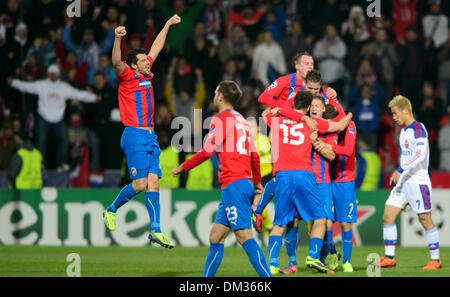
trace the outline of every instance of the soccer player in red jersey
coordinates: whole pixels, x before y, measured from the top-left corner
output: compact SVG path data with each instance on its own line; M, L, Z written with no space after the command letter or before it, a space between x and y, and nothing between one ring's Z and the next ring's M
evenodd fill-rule
M310 53L306 52L302 52L297 54L294 58L294 61L296 72L281 77L276 80L269 86L265 90L258 98L258 102L263 104L271 108L279 107L281 108L288 99L293 99L299 91L309 90L304 88L305 80L306 77L309 72L314 69L314 60ZM310 128L315 128L315 123L308 118L310 117L301 115L298 120L304 121ZM324 95L334 99L337 95L334 89L329 88L324 91ZM281 113L289 118L292 111L292 104L289 106L291 110L287 110L287 114Z
M330 174L332 181L332 188L335 216L335 220L341 224L342 231L343 251L343 272L354 272L350 262L351 258L353 242L352 226L357 220L357 208L355 188L355 168L356 158L355 145L357 132L355 124L352 120L344 132L343 130L332 144L318 143L313 147L320 152L324 148L331 148L338 155L330 167Z
M151 69L153 63L163 48L170 27L181 22L179 15L174 15L167 22L154 41L149 53L142 49L136 49L129 52L125 62L122 61L121 52L121 40L127 33L125 27L120 26L115 29L115 40L112 55L112 63L119 82L118 96L119 100L120 117L125 127L121 140L121 147L125 155L131 178L133 182L124 187L113 202L104 213L104 222L109 230L115 231L115 216L118 209L138 193L145 191L145 202L150 217L151 225L150 240L166 248L173 248L174 244L168 240L167 235L161 231L160 224L159 181L161 177L161 169L159 165L160 147L154 131L154 118L155 103L154 92L151 80L153 76Z
M241 114L234 110L234 107L241 96L241 91L234 81L222 81L216 89L213 103L218 112L211 120L210 129L203 149L179 166L173 170L173 176L177 176L183 172L191 169L212 157L215 152L217 152L219 164L219 182L222 188L221 199L215 221L210 232L210 247L203 273L205 277L215 276L223 257L225 239L230 230L233 230L237 240L242 246L247 254L252 265L260 276L271 277L270 271L263 252L261 248L253 237L251 216L252 212L251 207L256 193L261 193L262 189L261 183L260 160L250 132L250 125Z
M310 248L306 263L310 267L314 268L321 272L326 272L330 270L318 260L325 230L325 222L326 218L325 203L320 197L312 166L311 153L312 148L310 136L311 131L307 125L291 120L279 114L273 115L270 110L266 110L263 115L268 125L271 129L274 166L274 170L277 179L275 193L275 197L281 197L275 200L275 209L274 226L270 237L275 237L270 242L269 246L271 266L273 259L276 264L281 244L281 237L287 225L294 217L297 211L305 221L315 221L311 233ZM309 92L300 92L295 95L294 108L298 112L305 114L309 111L313 95ZM338 130L331 130L328 121L317 119L318 123L317 128L320 133L334 132ZM351 113L340 121L345 127L351 119Z
M345 116L345 112L343 109L336 96L328 95L330 89L323 89L322 84L323 84L321 75L318 70L312 70L307 73L304 81L304 85L299 88L299 91L308 91L314 94L320 94L325 100L325 104L329 104L337 109L339 115L332 120L338 121ZM292 108L294 98L292 97L287 99L281 107L280 112L283 115L294 120L298 121L302 120L304 115L295 112Z

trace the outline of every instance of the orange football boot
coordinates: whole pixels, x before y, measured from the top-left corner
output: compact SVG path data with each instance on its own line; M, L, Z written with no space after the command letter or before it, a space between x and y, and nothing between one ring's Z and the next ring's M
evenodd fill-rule
M430 260L427 264L427 265L422 268L424 269L431 270L436 269L440 269L442 265L441 266L441 261L439 260Z
M390 259L390 258L384 256L382 257L381 257L379 261L372 262L371 265L383 268L393 268L396 266L396 262L395 258Z

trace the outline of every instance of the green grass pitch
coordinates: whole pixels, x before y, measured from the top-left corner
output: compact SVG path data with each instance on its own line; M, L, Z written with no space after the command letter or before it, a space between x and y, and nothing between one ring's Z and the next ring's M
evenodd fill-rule
M208 247L176 247L172 250L149 246L136 248L115 246L109 247L52 247L30 246L6 246L0 245L0 277L10 276L15 277L65 277L67 268L72 263L67 261L67 256L72 253L78 253L80 257L80 273L82 277L201 277L206 256L208 252ZM405 248L397 247L396 251L397 267L393 269L381 269L381 277L450 277L450 248L440 248L441 260L443 264L442 269L434 271L425 271L421 268L426 264L429 258L428 248ZM277 277L340 277L345 276L366 277L368 263L366 259L370 253L377 253L383 256L384 246L366 246L353 248L352 262L355 272L350 274L343 273L340 266L334 274L321 274L307 268L304 263L304 259L307 252L307 246L298 246L297 258L300 265L298 273L291 275L277 275ZM217 273L218 277L257 277L242 247L234 246L226 248L222 263ZM284 267L288 259L283 247L280 254L280 265ZM267 248L263 248L265 252L267 256ZM338 250L341 250L341 246L337 245Z

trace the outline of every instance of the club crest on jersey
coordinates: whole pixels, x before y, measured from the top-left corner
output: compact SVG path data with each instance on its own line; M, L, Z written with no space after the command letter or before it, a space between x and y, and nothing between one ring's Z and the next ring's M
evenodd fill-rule
M138 175L137 174L137 169L133 167L132 169L131 167L131 174L134 176Z
M297 95L295 94L297 93L293 92L289 95L288 99L291 99L295 97Z
M410 148L409 147L409 144L408 139L407 141L406 139L404 144L406 149Z

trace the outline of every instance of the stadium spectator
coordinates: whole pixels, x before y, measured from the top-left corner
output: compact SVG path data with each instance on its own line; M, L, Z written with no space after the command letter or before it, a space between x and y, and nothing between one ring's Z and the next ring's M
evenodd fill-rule
M365 15L361 7L354 5L350 10L349 17L346 21L342 23L341 28L341 35L344 40L347 44L351 43L355 39L356 35L358 42L363 42L370 38L369 30L366 22Z
M303 34L303 28L300 21L296 20L292 24L286 35L284 37L281 43L281 47L282 47L285 58L286 64L288 67L290 72L295 72L295 66L293 62L295 55L299 52L305 52L303 51L311 52L312 46L314 39L314 35L309 35L305 37Z
M78 90L66 83L60 80L60 71L58 66L54 64L48 68L48 78L32 82L26 82L16 79L9 78L8 82L12 87L22 92L38 95L38 115L36 131L37 143L37 147L44 157L45 164L48 164L47 143L50 133L56 134L56 139L58 144L56 158L56 166L59 171L63 171L69 169L66 163L68 144L66 126L64 120L64 113L66 106L66 101L70 99L88 102L100 101L102 99L94 94L84 91Z
M363 83L360 88L359 96L356 100L356 104L354 110L354 121L358 129L358 134L367 138L370 139L370 148L375 150L377 146L377 142L378 132L380 124L380 101L377 101L381 98L373 95L375 95L370 84L366 83Z
M256 46L253 52L252 61L252 66L253 76L257 78L263 85L267 86L273 81L287 72L287 69L283 52L280 45L273 40L272 33L269 31L265 31L261 34L262 36L262 42Z
M439 164L439 168L440 170L450 172L450 113L448 113L447 116L448 117L448 121L446 125L440 129L438 139L438 146L440 153Z
M154 30L158 33L164 24L164 20L162 16L158 11L156 7L156 0L144 0L142 5L137 7L135 14L133 17L135 21L135 27L138 33L142 36L147 35L147 26L148 28L150 19L152 24L156 29ZM150 47L147 49L150 50Z
M33 143L30 139L26 139L24 143L19 147L16 153L12 157L7 169L7 175L10 181L10 184L13 189L23 190L24 189L38 189L42 188L43 182L43 173L44 169L43 162L43 157L40 151L36 149Z
M180 116L189 119L193 129L195 113L194 109L201 109L205 98L205 88L202 71L199 68L195 69L195 75L189 70L190 66L186 64L186 60L183 58L174 58L168 72L165 87L165 95L171 109L176 117Z
M231 58L237 57L237 56L246 54L245 52L249 46L249 41L245 31L244 31L240 25L234 25L231 30L231 34L227 37L221 40L218 51L219 51L219 57L221 62L224 63Z
M430 150L430 168L438 168L438 158L439 154L437 146L437 139L439 128L439 121L444 114L441 100L435 96L434 91L434 85L430 82L424 82L422 89L421 103L420 107L416 112L418 116L418 120L423 123L427 130Z
M370 52L377 58L381 65L381 75L380 80L381 84L385 90L386 96L389 100L393 97L394 93L395 85L395 70L399 62L397 54L395 47L388 39L387 32L383 29L378 29L376 33L375 40L371 44L371 48Z
M314 45L313 50L313 54L317 68L322 75L323 83L328 85L335 89L338 95L342 97L344 85L344 78L346 71L344 63L344 58L346 57L347 47L343 41L339 36L336 26L333 24L328 24L325 29L325 36Z
M237 70L236 60L231 59L225 63L224 68L222 74L222 80L230 80L235 81L241 89L243 85L243 81L240 74Z
M428 49L431 46L435 48L439 48L448 41L448 17L441 12L441 7L439 1L433 0L430 5L430 13L423 18L422 22L423 30L425 41L425 45Z
M20 144L20 139L15 135L14 135L11 123L9 121L5 120L2 124L0 128L0 170L4 170L8 168L10 162L13 156L18 149Z
M438 72L438 76L440 88L440 96L442 100L444 111L450 112L450 66L450 38L449 38L446 44L442 46L438 54L437 58L439 66ZM450 28L448 31L449 37L450 35Z
M273 3L275 7L267 12L266 13L262 25L262 30L267 30L271 32L273 37L274 41L280 44L282 39L283 32L285 31L285 20L286 16L282 4L277 0Z
M178 52L182 51L184 42L192 33L194 27L195 21L201 13L205 3L204 0L197 0L191 7L187 7L186 0L173 0L173 8L169 7L168 1L164 0L157 0L157 7L164 17L165 19L169 19L172 15L177 14L183 20L181 24L172 28L168 34L167 38L167 42L171 50Z
M410 26L415 26L417 23L417 8L418 0L392 0L393 8L393 14L394 24L393 28L394 36L396 37L396 41L402 43L405 38L406 33L406 29Z
M248 5L236 5L232 7L231 11L227 14L225 24L225 37L229 36L234 25L238 25L242 26L251 40L256 39L259 29L257 25L260 20L264 15L267 10L267 5L263 5L256 11L252 5L246 4Z
M94 79L96 74L101 73L105 75L107 85L111 87L119 85L118 84L117 76L115 75L113 67L111 63L111 60L108 54L101 54L100 57L99 61L99 65L97 68L91 69L89 70L88 75L89 81L89 85L93 85L94 83Z
M89 28L84 29L82 38L82 42L77 46L72 39L71 33L74 20L69 17L66 21L66 25L63 32L62 39L64 45L67 50L72 51L76 53L79 65L83 65L87 64L90 68L94 68L98 67L99 63L99 58L100 54L107 53L111 50L114 40L114 32L109 25L106 27L106 31L104 34L105 37L101 46L96 42L93 29Z
M418 33L414 27L411 26L406 29L405 39L400 42L397 46L397 50L399 59L399 84L401 93L412 101L413 106L417 106L421 104L417 101L418 97L417 95L421 92L420 88L423 77L425 48L424 48L423 43L418 40Z
M88 135L89 131L85 126L82 119L81 115L81 111L80 107L76 104L75 104L69 108L69 123L67 131L68 133L68 164L71 170L75 169L80 163L84 147L88 146L89 142L88 139Z
M203 13L203 21L206 26L206 38L215 46L219 46L220 40L220 34L222 30L222 25L223 21L222 16L220 9L220 5L219 1L215 0L205 0L205 7Z

